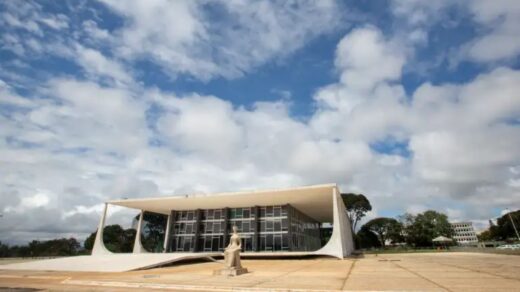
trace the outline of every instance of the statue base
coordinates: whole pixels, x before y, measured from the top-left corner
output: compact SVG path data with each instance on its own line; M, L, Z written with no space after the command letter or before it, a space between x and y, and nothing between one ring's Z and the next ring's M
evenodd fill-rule
M236 276L240 276L238 275L244 274L248 272L247 268L240 267L242 268L228 268L216 270L213 271L213 275Z

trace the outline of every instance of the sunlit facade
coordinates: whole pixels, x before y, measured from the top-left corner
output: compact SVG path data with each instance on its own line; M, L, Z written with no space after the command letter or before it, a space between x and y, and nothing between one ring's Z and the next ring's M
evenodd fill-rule
M95 255L110 254L103 242L102 232L108 205L115 205L140 210L140 215L136 230L142 235L144 213L149 212L166 215L167 223L164 229L164 240L162 248L154 249L155 252L176 253L192 258L223 252L228 243L232 227L237 226L242 242L242 251L247 255L267 256L281 254L285 256L318 255L328 255L342 258L351 254L354 248L352 235L345 209L338 187L334 184L328 184L294 188L248 191L214 194L198 194L136 199L126 199L107 202L97 233L92 254ZM140 236L136 236L133 253L148 253L152 252L144 248ZM332 224L332 232L329 239L321 238L321 226L325 223Z
M227 245L232 226L237 226L242 240L242 250L248 252L302 251L318 250L321 246L320 231L320 223L288 204L273 206L260 206L237 208L205 209L177 211L171 210L172 219L169 244L165 247L167 252L202 252L223 251Z

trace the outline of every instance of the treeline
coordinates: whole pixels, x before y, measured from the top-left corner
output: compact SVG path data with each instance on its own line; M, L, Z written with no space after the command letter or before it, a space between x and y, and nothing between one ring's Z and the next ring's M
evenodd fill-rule
M385 247L389 244L394 245L404 245L414 248L418 248L433 247L432 239L439 236L444 236L450 238L453 236L453 230L445 214L433 210L429 210L416 215L408 214L401 215L397 219L384 217L375 218L369 221L360 228L355 237L358 248L364 248Z
M78 241L74 238L61 238L52 240L44 241L34 240L25 245L16 245L10 246L4 243L0 242L0 257L46 257L67 256L83 254L86 253Z
M147 251L154 252L158 252L162 251L163 247L164 233L166 225L167 216L149 212L144 212L142 231L140 235L143 246ZM133 228L124 229L119 225L109 225L104 227L103 236L103 241L107 249L112 252L119 253L127 253L132 252L136 234L136 230ZM95 231L86 238L84 242L84 248L88 251L92 250L97 231ZM136 222L139 218L138 214L134 219Z
M513 241L517 240L517 236L513 224L514 221L518 232L520 232L520 210L517 210L504 215L497 219L496 225L493 221L489 221L490 225L488 229L484 231L478 236L480 241Z
M409 247L416 248L433 247L432 239L439 236L452 237L454 232L447 216L443 213L432 210L427 211L414 215L407 213L395 218L382 217L373 219L364 224L355 235L356 248L373 248L386 247L387 243L394 245L405 245ZM516 222L517 230L520 226L520 210L518 210L504 215L498 219L496 224L490 220L490 228L478 235L479 241L517 241L517 236L512 222ZM372 209L370 202L364 195L360 194L347 193L342 195L343 200L347 210L347 215L350 220L352 230L356 230L357 223Z
M93 231L85 240L82 246L78 240L74 238L64 238L45 241L34 240L25 245L16 245L10 246L0 241L0 257L47 257L70 256L90 254L92 249L97 231ZM143 220L144 224L141 236L141 241L146 250L153 252L158 252L162 250L166 220L166 216L159 214L145 212ZM127 253L132 252L136 234L136 230L133 228L124 229L119 225L109 225L104 227L103 238L105 246L111 251L117 253ZM138 221L138 215L133 219Z
M446 215L442 213L432 210L427 211L414 215L406 213L396 218L381 217L373 219L364 224L355 235L356 248L364 248L385 247L387 243L405 245L416 248L427 247L432 247L432 239L439 236L452 237L453 231ZM342 195L343 200L347 210L347 215L350 219L352 231L356 230L357 224L372 208L370 202L364 195L360 194L347 193Z

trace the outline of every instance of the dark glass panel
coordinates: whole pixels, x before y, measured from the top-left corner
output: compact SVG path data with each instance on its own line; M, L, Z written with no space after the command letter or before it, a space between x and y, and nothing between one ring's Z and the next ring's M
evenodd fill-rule
M271 206L267 206L266 209L266 215L264 216L268 217L272 217L273 215L273 207Z
M273 221L269 220L267 220L266 223L266 231L273 231Z
M275 222L274 220L274 231L281 231L281 224L280 220L276 220Z
M281 222L282 228L283 231L287 231L288 229L288 219L284 218Z
M266 237L266 250L271 251L273 250L273 235L271 234L267 234Z
M281 239L282 239L281 235L275 235L274 238L274 250L276 251L280 251L282 248L282 243Z

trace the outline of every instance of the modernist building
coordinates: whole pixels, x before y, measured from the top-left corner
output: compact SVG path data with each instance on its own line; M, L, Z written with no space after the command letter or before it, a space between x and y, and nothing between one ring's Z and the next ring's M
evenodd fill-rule
M471 222L454 222L456 223L451 223L454 233L453 239L455 239L456 240L458 244L465 245L476 245L478 244L478 240L476 234L476 233Z
M243 255L267 256L272 255L327 255L343 258L351 254L353 250L353 239L345 209L338 187L334 184L326 184L294 188L211 194L199 194L152 198L118 200L107 202L100 223L91 255L109 254L102 240L102 234L108 205L116 205L135 209L141 212L137 227L139 235L142 229L144 212L152 212L167 215L167 222L165 232L164 253L209 253L222 252L227 245L232 226L237 226L242 239ZM320 228L322 223L332 223L333 228L329 242L322 243ZM133 253L147 253L140 241L140 236L136 236Z

